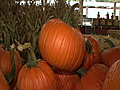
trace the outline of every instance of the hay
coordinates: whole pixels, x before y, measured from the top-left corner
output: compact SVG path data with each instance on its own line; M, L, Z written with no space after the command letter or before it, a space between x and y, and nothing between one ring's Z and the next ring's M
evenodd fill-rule
M109 36L120 40L120 30L110 30L107 32Z
M92 36L96 39L97 39L100 45L100 47L102 51L111 47L110 46L108 43L105 43L105 39L110 39L115 45L116 46L120 46L120 40L119 40L115 38L113 38L108 35L109 36L98 35L94 35L90 34L90 36Z

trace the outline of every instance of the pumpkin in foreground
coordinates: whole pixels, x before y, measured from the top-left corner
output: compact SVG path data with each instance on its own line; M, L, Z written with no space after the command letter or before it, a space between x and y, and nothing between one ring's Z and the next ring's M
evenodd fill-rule
M106 75L108 71L108 67L103 64L95 64L86 72L85 68L84 70L83 68L78 71L82 76L78 83L77 84L76 89L74 90L101 90L105 79Z
M120 60L118 60L110 67L105 79L105 82L104 82L102 90L120 90Z
M83 36L81 32L79 32L75 29L59 19L53 19L51 20L50 20L44 24L40 32L38 43L38 44L40 51L41 54L44 60L45 60L51 65L59 69L72 71L73 70L77 69L81 64L83 60L86 48L85 43L84 37Z
M44 61L40 59L37 60L34 53L33 54L33 50L31 48L27 48L28 52L28 63L25 64L20 71L18 76L18 80L17 84L18 90L57 90L56 88L57 86L56 81L53 70L52 69L46 62L47 61Z

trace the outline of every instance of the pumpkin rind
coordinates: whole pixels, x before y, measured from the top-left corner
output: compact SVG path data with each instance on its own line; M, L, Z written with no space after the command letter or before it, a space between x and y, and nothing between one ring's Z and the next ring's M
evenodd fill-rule
M82 63L86 48L85 45L85 41L83 35L79 32L70 26L63 22L59 19L52 19L44 24L40 32L40 34L38 42L39 47L41 55L42 55L43 59L47 61L47 62L53 66L59 68L57 69L68 70L73 70L77 69L80 65Z
M58 85L59 90L74 90L76 86L76 85L80 79L80 78L77 73L73 73L70 71L61 70L54 68L53 69L53 70L55 74L55 75Z

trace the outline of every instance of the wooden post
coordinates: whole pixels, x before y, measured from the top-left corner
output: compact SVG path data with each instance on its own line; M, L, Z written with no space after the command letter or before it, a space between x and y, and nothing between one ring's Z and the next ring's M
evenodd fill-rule
M118 2L114 2L114 15L113 19L116 19L116 3Z
M89 7L87 5L86 10L86 16L88 19L88 9Z
M83 23L83 0L79 0L79 7L80 19L80 24L82 27Z

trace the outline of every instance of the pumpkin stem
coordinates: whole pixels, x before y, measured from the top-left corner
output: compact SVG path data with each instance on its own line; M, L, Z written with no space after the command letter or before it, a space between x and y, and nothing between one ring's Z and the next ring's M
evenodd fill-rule
M8 50L9 52L10 50L10 32L4 24L3 23L2 27L4 31L3 32L4 38L3 36L4 44L3 48Z
M79 75L80 74L82 76L86 75L87 72L84 68L80 67L77 71Z
M14 57L14 45L12 45L11 49L12 61L12 68L9 74L7 75L5 75L5 77L8 83L12 83L11 82L13 79L15 75L16 67Z
M88 39L86 41L86 50L88 53L89 54L94 53L92 50L92 46Z
M71 24L72 13L73 13L75 8L78 7L78 3L74 4L71 8L64 16L62 20L68 24L68 25L72 25Z
M27 49L28 51L28 60L27 67L31 68L34 67L38 67L37 64L39 61L37 61L35 54L32 49L33 48L29 48Z
M105 42L109 44L111 48L116 46L115 45L110 39L105 39L104 43Z
M31 43L24 43L23 45L19 44L18 48L21 52L23 49L27 49L28 55L28 60L27 67L31 68L34 67L38 67L37 64L39 61L37 61L35 54L32 48Z

